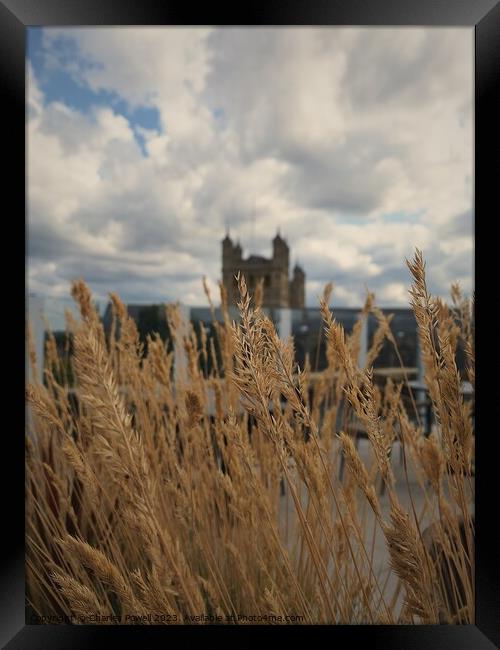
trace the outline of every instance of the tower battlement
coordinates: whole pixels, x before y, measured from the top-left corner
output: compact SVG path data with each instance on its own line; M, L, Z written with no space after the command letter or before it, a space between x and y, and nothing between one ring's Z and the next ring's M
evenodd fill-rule
M268 258L257 255L251 255L245 259L242 254L242 249L239 243L234 244L228 233L222 241L222 280L228 296L229 303L233 304L240 300L235 276L240 272L245 276L251 294L259 281L263 278L263 306L271 308L303 308L305 303L305 274L301 266L295 265L292 278L289 277L289 269L290 249L285 239L278 233L272 241L272 257Z

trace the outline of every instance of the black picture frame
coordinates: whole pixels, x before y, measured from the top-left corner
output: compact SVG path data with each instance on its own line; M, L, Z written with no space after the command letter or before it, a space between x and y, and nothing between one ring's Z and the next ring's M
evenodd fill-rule
M310 640L313 633L326 633L331 648L343 648L350 644L370 643L370 648L429 648L477 650L500 647L499 539L495 524L496 478L498 462L498 417L495 413L494 383L486 379L487 360L495 353L495 320L488 315L488 305L494 302L494 291L487 288L488 278L495 273L495 242L495 237L488 237L488 225L494 217L494 193L498 186L500 148L496 118L500 113L495 91L500 85L500 6L496 0L314 0L308 2L268 0L259 4L229 8L205 3L195 11L185 3L157 0L0 0L0 82L7 95L1 107L4 118L4 158L8 163L4 178L4 206L8 201L12 207L3 217L9 221L9 232L17 231L18 242L26 242L25 221L25 137L25 80L26 28L30 26L99 25L369 25L468 26L475 30L475 250L476 319L479 312L477 355L479 386L476 390L476 624L468 626L336 626L287 629L266 627L264 634L273 643L285 632L292 632L295 641ZM185 644L215 641L214 633L241 647L255 641L254 634L263 631L257 627L190 627L25 625L24 578L24 442L18 415L24 407L24 359L24 322L19 328L9 326L8 368L14 378L19 368L18 381L8 381L14 395L4 407L13 413L12 426L4 428L2 467L11 470L4 490L3 543L0 574L0 641L10 650L37 648L109 648L111 644L132 643L134 647L157 647L164 641L173 641ZM26 246L22 271L20 252L7 265L9 312L22 314L23 289L11 290L11 280L25 280ZM14 236L10 234L3 252L13 247Z

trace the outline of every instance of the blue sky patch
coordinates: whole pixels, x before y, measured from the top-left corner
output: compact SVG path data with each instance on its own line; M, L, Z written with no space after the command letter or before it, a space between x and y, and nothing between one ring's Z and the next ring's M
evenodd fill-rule
M95 91L88 86L79 72L97 64L82 58L75 44L70 38L61 36L54 43L59 49L58 55L63 54L64 61L70 64L71 73L66 69L54 64L51 60L50 55L44 47L43 38L43 29L38 27L29 27L28 31L27 48L27 56L32 66L35 77L44 95L45 103L60 102L72 109L85 114L93 107L111 107L115 113L119 114L126 118L132 127L136 140L143 154L147 155L144 137L140 132L140 128L162 132L160 114L156 107L146 106L140 106L131 108L127 102L115 92L102 89Z

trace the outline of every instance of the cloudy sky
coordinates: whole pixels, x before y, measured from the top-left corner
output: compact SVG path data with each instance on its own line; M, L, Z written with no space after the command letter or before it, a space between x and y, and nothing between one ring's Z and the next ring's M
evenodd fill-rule
M65 297L72 279L83 276L101 301L113 290L129 302L156 302L180 299L187 304L206 304L200 279L206 274L214 291L221 274L221 241L227 225L246 253L271 254L271 240L279 227L290 244L292 264L298 259L307 275L306 301L314 306L325 282L334 281L334 305L359 306L367 285L383 306L406 305L410 280L404 261L418 245L425 253L431 291L447 296L450 283L458 279L467 293L473 288L473 29L277 28L29 28L28 59L28 289L42 296Z

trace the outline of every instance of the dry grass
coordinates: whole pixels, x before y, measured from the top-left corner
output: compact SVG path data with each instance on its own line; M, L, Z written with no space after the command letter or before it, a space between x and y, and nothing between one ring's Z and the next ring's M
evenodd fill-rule
M466 349L470 382L474 382L474 349L471 305L454 285L451 308L428 294L423 260L419 251L408 265L413 277L411 301L417 320L428 385L438 426L428 439L402 397L403 383L376 387L370 367L357 367L361 322L348 337L327 308L332 288L327 286L322 302L328 362L310 398L310 368L296 369L292 340L282 341L260 308L263 287L252 302L243 277L239 278L241 320L231 323L222 289L223 323L215 323L218 350L202 331L201 350L191 325L183 325L178 308L169 305L167 315L174 346L184 348L188 364L174 377L174 355L156 335L149 336L146 355L134 322L117 296L112 294L113 328L106 338L86 285L76 281L72 292L81 310L81 324L69 319L68 326L75 341L72 362L78 400L76 409L65 381L57 382L54 371L63 366L52 337L48 341L44 386L35 382L26 389L31 412L26 442L27 595L29 611L40 616L68 616L74 621L117 622L187 623L194 617L218 617L221 622L384 623L473 623L474 617L473 423L469 405L463 401L455 358L457 345ZM413 493L406 508L389 454L396 440L402 445L405 474L415 473L421 506L417 512ZM371 367L385 339L397 347L389 322L369 295L361 316L376 315L379 325L367 358ZM367 467L350 432L354 416L366 428L374 460ZM375 564L375 539L384 538L387 550L386 574ZM340 402L345 401L342 426L336 431ZM338 464L343 453L347 470L340 479ZM213 369L209 377L202 371L210 358ZM383 484L385 507L379 494Z

